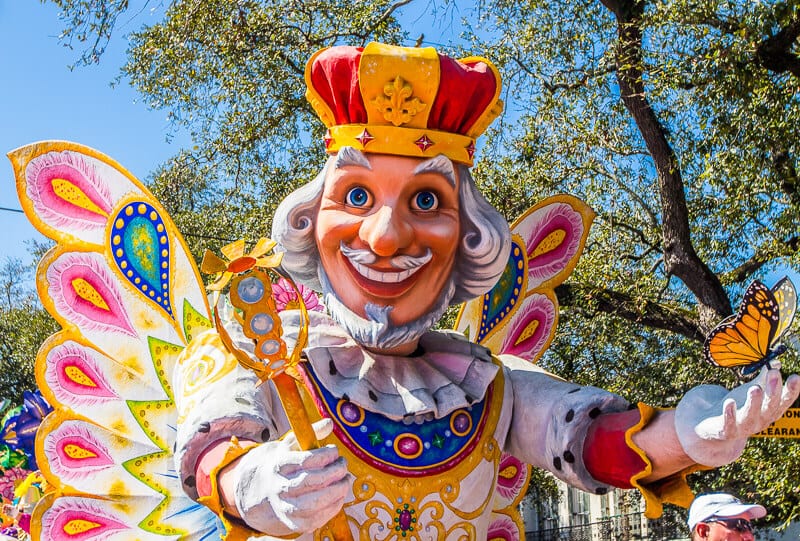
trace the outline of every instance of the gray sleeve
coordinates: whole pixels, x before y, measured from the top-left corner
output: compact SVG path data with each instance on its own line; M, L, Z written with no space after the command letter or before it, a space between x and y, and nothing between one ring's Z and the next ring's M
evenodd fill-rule
M176 468L181 479L184 491L195 500L198 496L195 486L195 468L198 457L212 444L220 440L228 440L232 437L260 442L276 439L285 432L284 415L271 382L260 385L255 373L239 365L234 356L227 351L215 331L211 330L197 337L186 349L179 359L179 365L174 374L173 388L178 415L176 440L174 451Z
M558 378L527 362L512 356L502 355L501 359L505 367L507 380L512 388L513 400L513 412L505 447L506 451L526 462L549 471L562 480L585 491L603 495L609 487L593 478L586 469L583 459L583 448L588 429L593 420L601 414L628 410L629 403L619 396L595 387L577 385Z

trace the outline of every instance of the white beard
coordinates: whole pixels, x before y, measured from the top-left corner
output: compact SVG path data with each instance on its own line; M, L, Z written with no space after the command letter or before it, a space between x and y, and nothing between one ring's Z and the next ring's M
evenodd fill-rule
M389 322L389 314L393 307L368 303L365 307L366 318L361 317L348 308L337 296L323 268L319 264L318 273L324 296L324 303L332 318L347 331L354 340L366 348L379 350L392 349L404 344L415 342L426 332L432 328L448 308L455 291L455 285L452 278L448 280L431 309L415 320L403 325L394 325Z

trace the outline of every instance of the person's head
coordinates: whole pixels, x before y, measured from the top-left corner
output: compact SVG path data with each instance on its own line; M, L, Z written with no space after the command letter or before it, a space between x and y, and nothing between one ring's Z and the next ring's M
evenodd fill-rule
M745 504L730 494L724 493L711 493L697 496L690 506L687 523L692 533L692 540L723 541L752 541L754 537L751 521L766 515L766 510L763 506L756 504Z
M316 54L308 64L309 99L329 129L324 142L331 156L319 176L287 197L275 212L272 236L284 253L282 267L301 283L326 294L326 303L335 319L347 328L356 340L373 349L401 351L435 323L448 305L473 298L491 289L504 270L510 247L510 233L505 219L480 195L470 173L475 139L499 112L499 76L484 59L470 59L468 65L437 54L433 49L413 49L371 44L365 48L337 47Z

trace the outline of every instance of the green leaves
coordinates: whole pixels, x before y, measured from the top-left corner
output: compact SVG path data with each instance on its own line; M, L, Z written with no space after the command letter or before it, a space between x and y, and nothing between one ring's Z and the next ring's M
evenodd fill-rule
M8 399L13 403L22 403L22 391L35 389L34 364L37 352L43 341L51 334L57 331L59 327L39 303L33 290L33 267L27 267L18 259L7 258L0 266L0 284L2 288L0 299L0 397Z

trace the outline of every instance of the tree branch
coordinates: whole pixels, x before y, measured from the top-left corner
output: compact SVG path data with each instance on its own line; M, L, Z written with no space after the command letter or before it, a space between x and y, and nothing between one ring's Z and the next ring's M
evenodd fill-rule
M745 281L764 265L775 259L779 255L791 255L797 253L800 249L800 237L794 236L787 240L782 245L786 253L776 254L774 249L757 249L756 254L739 266L725 273L723 278L726 282L733 283L741 283Z
M800 35L800 15L797 15L784 27L775 34L766 38L756 47L755 56L758 63L766 69L777 73L790 72L796 77L800 77L800 57L790 51ZM705 25L714 28L727 35L735 35L744 28L742 22L731 19L724 19L714 14L702 16L682 18L680 22L687 24ZM623 3L614 1L600 1L614 11L611 6ZM693 88L697 83L685 83L684 88Z
M657 229L660 225L656 214L644 200L638 192L630 187L627 183L621 181L616 175L612 175L594 164L590 169L597 174L606 178L614 182L617 186L617 187L625 192L635 201L639 204L648 217L651 227ZM649 245L651 243L645 242Z
M666 132L649 104L644 87L642 48L642 19L644 12L644 2L640 0L601 0L602 4L612 11L617 18L618 38L616 55L617 77L624 105L634 119L654 162L658 178L663 220L662 230L665 268L666 272L680 278L698 299L698 312L701 327L709 328L732 311L730 301L719 279L697 255L691 242L688 211L684 191L684 187L678 160L666 136Z
M800 35L800 15L796 15L783 29L764 40L756 49L756 56L760 64L767 69L778 73L789 72L796 77L800 77L800 58L790 51Z
M589 316L598 313L607 313L637 324L677 333L690 339L698 341L703 341L706 335L694 319L684 312L672 307L647 300L643 301L622 293L603 288L577 285L568 283L559 285L555 289L559 305L573 307L586 311Z
M387 7L385 11L377 20L368 31L368 33L372 33L377 27L388 19L394 11L403 6L409 4L413 0L400 0ZM368 34L364 34L364 38L366 38Z
M600 69L584 72L572 82L554 82L545 78L525 65L519 57L515 55L513 58L514 62L527 74L539 80L548 92L553 93L559 90L570 90L584 86L591 79L609 74L615 72L616 66L610 66Z
M601 212L598 215L598 219L608 223L610 227L618 227L624 229L629 232L635 237L638 238L641 244L647 247L647 252L660 248L661 245L655 244L648 239L644 231L625 222L616 218L613 214Z

